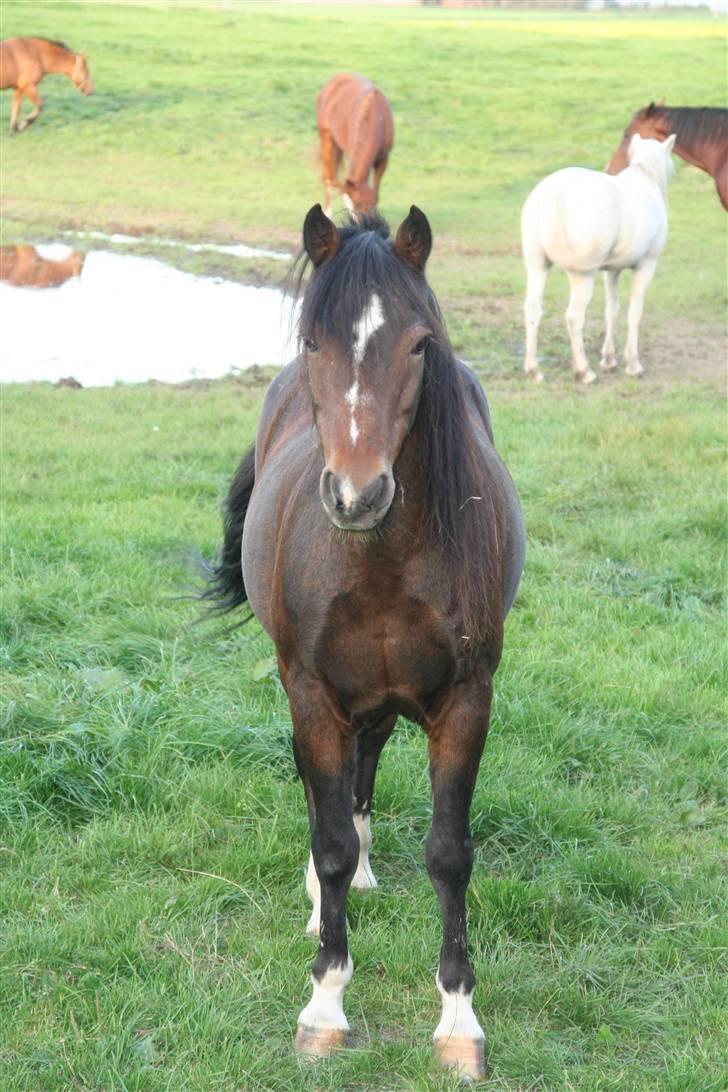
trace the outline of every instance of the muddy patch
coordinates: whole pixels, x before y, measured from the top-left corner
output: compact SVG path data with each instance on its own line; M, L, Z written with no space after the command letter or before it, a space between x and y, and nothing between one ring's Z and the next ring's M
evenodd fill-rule
M170 383L216 378L256 366L281 366L292 355L293 303L278 287L246 285L222 278L190 273L153 257L116 253L107 249L80 251L63 244L3 248L0 299L4 317L0 364L0 382L52 381L71 377L84 386L99 386L155 380Z

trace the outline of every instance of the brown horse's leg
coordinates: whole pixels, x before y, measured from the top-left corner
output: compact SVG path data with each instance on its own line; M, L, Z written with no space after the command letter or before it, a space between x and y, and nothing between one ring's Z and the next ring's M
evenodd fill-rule
M320 134L320 139L323 173L325 213L330 217L332 212L332 199L333 191L338 187L337 178L342 156L341 150L335 142L331 130L321 129Z
M719 169L715 177L716 188L723 207L728 211L728 160L726 160Z
M10 126L11 131L18 131L18 117L23 94L23 92L19 89L14 89L12 99Z
M354 786L354 823L359 839L359 859L357 869L351 884L354 889L362 891L377 888L377 881L373 874L369 861L369 852L372 840L370 824L375 776L382 749L392 733L397 717L391 716L386 718L378 724L362 732L357 739L357 762Z
M42 101L38 92L34 85L28 85L22 89L21 94L24 94L32 100L35 105L35 109L22 121L18 127L18 131L24 130L35 121L40 114L43 108Z
M381 179L388 163L388 156L385 156L382 160L374 163L373 168L373 186L372 186L375 196L375 205L378 204Z
M312 971L313 997L299 1015L296 1049L308 1055L326 1056L347 1040L349 1028L343 1008L343 992L352 975L352 965L347 946L346 907L348 889L358 862L359 842L353 821L354 742L348 725L331 706L323 686L302 674L290 674L286 679L294 730L296 760L309 794L309 815L314 868L320 891L320 943Z
M484 1075L484 1034L472 1009L472 996L476 979L468 956L465 899L473 862L473 846L469 826L469 811L479 764L488 728L492 683L473 678L467 683L460 684L444 716L428 728L431 778L433 793L433 821L426 848L427 869L440 903L443 921L443 938L436 983L442 999L442 1016L434 1034L436 1052L441 1065L458 1070L462 1077L478 1079Z

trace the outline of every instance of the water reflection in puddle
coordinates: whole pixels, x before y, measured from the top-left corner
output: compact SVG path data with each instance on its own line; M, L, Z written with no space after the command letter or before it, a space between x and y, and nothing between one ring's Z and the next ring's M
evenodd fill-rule
M105 386L120 382L179 382L193 378L215 378L256 365L282 365L292 355L289 337L292 326L291 300L276 288L252 286L186 273L153 258L121 255L101 250L82 254L60 243L40 247L2 247L0 278L0 305L4 317L0 359L0 382L55 381L70 375L84 386Z

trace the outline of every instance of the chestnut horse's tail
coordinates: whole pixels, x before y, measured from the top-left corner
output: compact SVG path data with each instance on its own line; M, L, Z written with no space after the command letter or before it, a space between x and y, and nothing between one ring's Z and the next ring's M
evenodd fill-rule
M255 446L253 445L242 459L233 477L224 507L224 538L218 561L208 569L208 586L201 597L210 603L210 613L223 615L248 601L242 571L241 552L244 523L255 479Z

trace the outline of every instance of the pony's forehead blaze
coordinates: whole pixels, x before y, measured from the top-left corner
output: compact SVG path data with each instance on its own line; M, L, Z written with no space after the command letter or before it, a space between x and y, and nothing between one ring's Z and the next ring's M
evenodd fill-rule
M386 318L381 299L377 292L373 292L364 307L361 313L354 323L352 333L352 355L355 366L361 364L365 356L369 341L380 327L384 325Z

